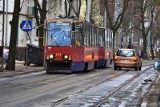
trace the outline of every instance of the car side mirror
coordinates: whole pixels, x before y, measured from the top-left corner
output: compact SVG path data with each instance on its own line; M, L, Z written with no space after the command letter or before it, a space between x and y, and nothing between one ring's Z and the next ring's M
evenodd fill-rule
M160 69L160 61L155 61L154 64L154 69L159 71Z

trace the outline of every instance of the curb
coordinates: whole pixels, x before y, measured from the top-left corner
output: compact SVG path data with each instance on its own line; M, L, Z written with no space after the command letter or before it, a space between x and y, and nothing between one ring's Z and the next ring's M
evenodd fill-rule
M153 83L151 87L143 99L143 101L141 105L141 107L159 107L159 103L160 93L160 74L155 81Z

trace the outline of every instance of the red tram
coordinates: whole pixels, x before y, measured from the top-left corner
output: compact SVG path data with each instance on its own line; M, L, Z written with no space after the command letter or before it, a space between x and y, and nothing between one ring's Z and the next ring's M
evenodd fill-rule
M100 28L93 24L78 20L74 19L59 18L57 19L51 20L47 20L46 23L46 29L45 52L45 68L47 73L57 72L62 73L68 73L80 71L84 71L91 70L95 68L98 68L102 66L104 67L107 63L108 53L105 53L109 50L105 47L105 40L107 43L109 39L105 39L105 36L102 32L100 37L99 35L101 31ZM113 52L109 51L109 53L111 59L111 54L113 54ZM103 32L105 31L103 28ZM103 59L104 61L101 60Z

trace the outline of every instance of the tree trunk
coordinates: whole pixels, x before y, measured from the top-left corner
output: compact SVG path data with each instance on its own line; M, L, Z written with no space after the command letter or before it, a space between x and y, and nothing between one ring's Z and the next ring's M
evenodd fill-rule
M146 39L147 41L146 36L147 35L143 34L143 50L142 57L145 59L147 59L147 52L146 49L147 51L146 45L147 47L146 43Z
M114 31L113 34L113 59L115 56L115 51L116 53L115 48L115 39L116 35Z
M11 35L9 49L9 56L6 68L8 70L15 70L15 62L16 48L17 39L18 33L18 27L19 29L18 23L19 19L20 5L20 0L15 0L14 3L14 9L12 21L10 21L11 29Z
M152 33L150 39L151 46L150 44L151 54L152 59L154 59L155 58L154 53L153 46L153 44L152 40L153 42Z
M46 13L47 11L46 10L47 0L43 0L42 7L42 8L40 12L40 22L39 35L39 46L42 47L43 47L43 44L44 40L43 42L44 38L44 22L46 18Z

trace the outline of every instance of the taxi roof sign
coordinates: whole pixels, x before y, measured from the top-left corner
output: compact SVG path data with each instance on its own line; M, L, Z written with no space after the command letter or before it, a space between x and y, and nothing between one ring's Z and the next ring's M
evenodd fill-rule
M23 20L20 26L23 31L28 32L32 30L32 21L30 20Z

